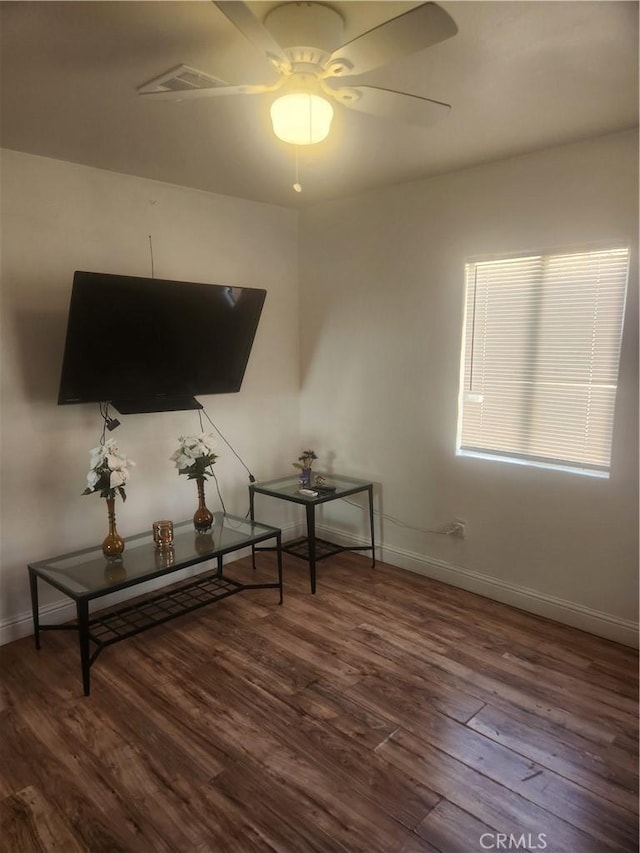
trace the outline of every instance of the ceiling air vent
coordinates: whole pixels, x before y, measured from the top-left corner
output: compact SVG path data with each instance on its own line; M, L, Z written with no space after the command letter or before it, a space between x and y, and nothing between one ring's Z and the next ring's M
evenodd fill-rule
M146 83L137 90L140 94L155 92L163 92L190 91L196 89L203 89L228 85L223 81L194 68L184 65L180 65Z

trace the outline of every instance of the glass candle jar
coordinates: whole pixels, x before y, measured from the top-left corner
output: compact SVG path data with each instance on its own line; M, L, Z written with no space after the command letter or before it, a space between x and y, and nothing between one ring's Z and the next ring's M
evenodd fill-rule
M169 520L161 520L153 522L153 538L155 547L159 550L165 550L172 547L174 539L173 522Z

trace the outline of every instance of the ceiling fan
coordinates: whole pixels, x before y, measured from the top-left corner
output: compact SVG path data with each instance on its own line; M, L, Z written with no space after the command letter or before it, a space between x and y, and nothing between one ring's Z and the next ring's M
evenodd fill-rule
M330 6L316 2L286 2L271 9L262 23L244 2L237 0L214 0L214 4L258 50L262 51L279 76L275 83L231 85L220 79L186 65L175 67L138 88L138 94L148 98L177 100L234 95L250 95L279 92L270 108L274 132L282 140L297 145L312 144L323 140L328 135L333 114L332 102L383 118L423 126L432 125L449 113L450 105L415 95L367 85L340 85L340 78L357 76L454 36L458 29L451 17L436 3L426 2L376 27L342 45L344 22L341 15Z

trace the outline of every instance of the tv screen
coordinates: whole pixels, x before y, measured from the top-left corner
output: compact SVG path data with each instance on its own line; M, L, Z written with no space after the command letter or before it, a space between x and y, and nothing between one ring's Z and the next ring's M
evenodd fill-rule
M58 403L110 402L122 413L201 408L194 395L233 393L240 390L266 295L265 289L228 286L76 271L72 289Z

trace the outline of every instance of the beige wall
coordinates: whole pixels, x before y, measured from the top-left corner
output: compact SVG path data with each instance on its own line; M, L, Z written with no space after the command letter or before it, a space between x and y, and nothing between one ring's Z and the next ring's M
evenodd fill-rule
M4 641L30 631L26 562L100 541L105 533L105 503L95 496L82 496L90 447L97 443L101 427L96 405L57 407L56 399L72 276L75 269L150 275L149 233L153 239L156 276L267 287L268 298L241 393L203 399L208 412L261 479L285 473L302 445L316 448L321 466L377 481L377 534L385 560L632 644L637 637L638 473L637 136L623 133L314 207L298 218L295 212L8 151L2 157L2 401L0 420L2 448L0 622ZM608 239L627 239L633 249L614 440L612 477L606 480L455 456L464 260L473 255L569 246ZM157 517L187 518L195 509L192 485L179 478L168 459L178 435L198 428L194 413L124 416L115 436L136 463L125 506L118 504L119 529L125 535L144 529ZM246 473L222 444L217 468L228 510L243 514L247 507ZM323 512L324 527L358 538L364 534L361 509L337 501ZM457 517L468 522L468 539L458 542L432 533ZM290 506L264 505L265 520L290 525L298 519ZM62 618L61 598L43 589L43 607Z
M339 471L371 478L380 484L378 510L420 530L416 531L380 517L379 534L386 560L624 641L633 642L636 638L638 553L638 470L637 135L627 132L316 206L301 218L301 321L302 359L301 438ZM477 255L569 247L606 239L627 241L633 250L615 427L612 470L610 480L456 456L455 449L465 259ZM334 505L325 514L325 526L357 537L364 533L358 509ZM423 531L440 529L457 517L468 522L468 537L463 542Z
M241 393L201 398L209 414L259 478L277 476L298 453L298 394L299 384L297 257L297 214L289 210L205 193L4 150L2 154L2 482L0 583L2 603L0 619L4 640L31 630L26 563L98 542L106 535L106 504L95 495L82 496L88 465L88 450L98 443L102 426L97 404L58 407L56 402L72 279L76 269L150 276L149 234L152 238L156 277L266 287L267 299ZM196 412L123 416L113 437L136 463L125 504L117 503L118 529L124 536L147 529L155 518L187 519L196 508L195 485L178 475L169 459L179 435L200 431ZM248 507L247 474L221 441L216 468L228 511L244 515ZM54 610L61 599L53 590L42 587L42 604ZM212 484L209 508L220 509ZM286 511L278 519L287 522Z

